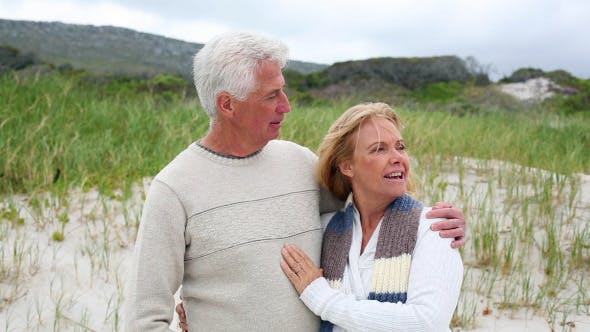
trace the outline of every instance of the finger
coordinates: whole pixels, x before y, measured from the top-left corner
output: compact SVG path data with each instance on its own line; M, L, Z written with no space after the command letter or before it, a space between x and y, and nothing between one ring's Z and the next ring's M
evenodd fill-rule
M445 219L447 220L443 220L433 223L431 226L431 230L435 231L440 230L447 230L459 228L463 230L464 232L465 225L464 220L460 219Z
M302 274L302 271L311 269L316 268L315 263L300 249L296 246L291 244L285 246L287 254L291 257L293 261L288 263L292 269L300 278Z
M452 204L448 202L436 202L433 207L434 208L438 209L441 208L452 208L454 207L453 204Z
M451 247L453 248L457 248L462 247L466 244L466 240L465 237L460 237L462 238L457 239L451 243Z
M284 260L281 260L280 264L281 268L290 281L294 284L299 280L299 277L297 275L289 266Z
M462 210L455 207L444 207L446 208L431 209L427 214L427 218L437 218L458 219L464 219L464 216Z
M185 313L184 310L183 305L184 304L180 303L176 305L176 312L179 316L180 318L185 317Z
M315 264L303 250L294 245L290 245L289 244L288 249L299 264L302 268L309 267L315 267Z
M298 263L292 253L287 246L284 246L282 250L281 251L283 257L285 261L288 265L290 269L295 270L297 269L298 265Z
M455 228L455 229L446 230L442 230L439 232L439 236L445 238L453 238L455 239L460 238L464 236L464 232L463 229L459 228Z
M295 260L300 263L304 261L307 256L300 248L295 245L291 244L287 244L286 247L288 251Z
M303 269L307 270L311 270L318 269L318 267L314 261L301 249L295 246L291 247L295 253L295 255L297 258L299 264Z

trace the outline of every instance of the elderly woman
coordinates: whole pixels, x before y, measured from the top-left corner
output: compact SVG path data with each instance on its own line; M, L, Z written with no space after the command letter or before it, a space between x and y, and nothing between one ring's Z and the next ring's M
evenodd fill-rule
M319 148L318 172L321 183L336 196L347 202L341 211L323 217L324 235L320 270L303 251L292 245L286 245L282 251L281 267L300 295L301 299L312 312L321 317L323 331L367 330L376 331L434 331L449 330L450 321L458 300L462 280L463 266L458 250L450 248L452 239L440 237L438 233L430 230L430 225L437 220L425 218L429 209L408 195L408 180L410 176L410 162L402 136L400 118L388 105L381 103L368 103L349 108L331 127Z

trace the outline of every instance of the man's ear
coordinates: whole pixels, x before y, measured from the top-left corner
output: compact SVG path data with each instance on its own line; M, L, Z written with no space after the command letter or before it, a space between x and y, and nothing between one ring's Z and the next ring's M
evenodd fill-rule
M222 92L217 95L216 99L216 103L218 111L221 116L228 117L232 117L233 115L233 111L232 98L230 94L226 92Z
M352 164L349 159L345 161L343 161L338 164L338 169L339 167L340 172L346 176L351 177L353 176L353 169Z

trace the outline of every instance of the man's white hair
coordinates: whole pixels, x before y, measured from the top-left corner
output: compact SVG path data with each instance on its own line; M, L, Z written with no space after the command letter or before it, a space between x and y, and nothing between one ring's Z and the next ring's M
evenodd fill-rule
M256 89L255 74L259 65L263 61L270 61L278 63L283 68L287 63L288 49L286 45L280 41L249 33L239 32L229 32L217 36L212 39L195 55L193 64L194 82L201 104L212 121L217 117L216 97L221 92L227 92L239 100L245 100L250 93Z

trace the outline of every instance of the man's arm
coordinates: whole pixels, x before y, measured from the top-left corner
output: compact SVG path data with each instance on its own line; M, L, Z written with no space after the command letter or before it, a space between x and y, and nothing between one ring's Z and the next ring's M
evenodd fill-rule
M131 284L127 306L128 322L127 331L169 331L169 326L173 318L174 294L180 286L184 271L184 255L185 247L184 232L186 220L184 209L174 192L167 186L156 179L151 186L144 207L135 247L134 263L131 273Z
M466 235L466 224L464 215L462 210L449 203L443 202L437 202L432 209L427 215L427 218L443 218L448 219L432 224L431 230L435 231L439 231L440 236L446 238L454 238L455 240L451 244L452 249L464 246L466 242L465 233Z

